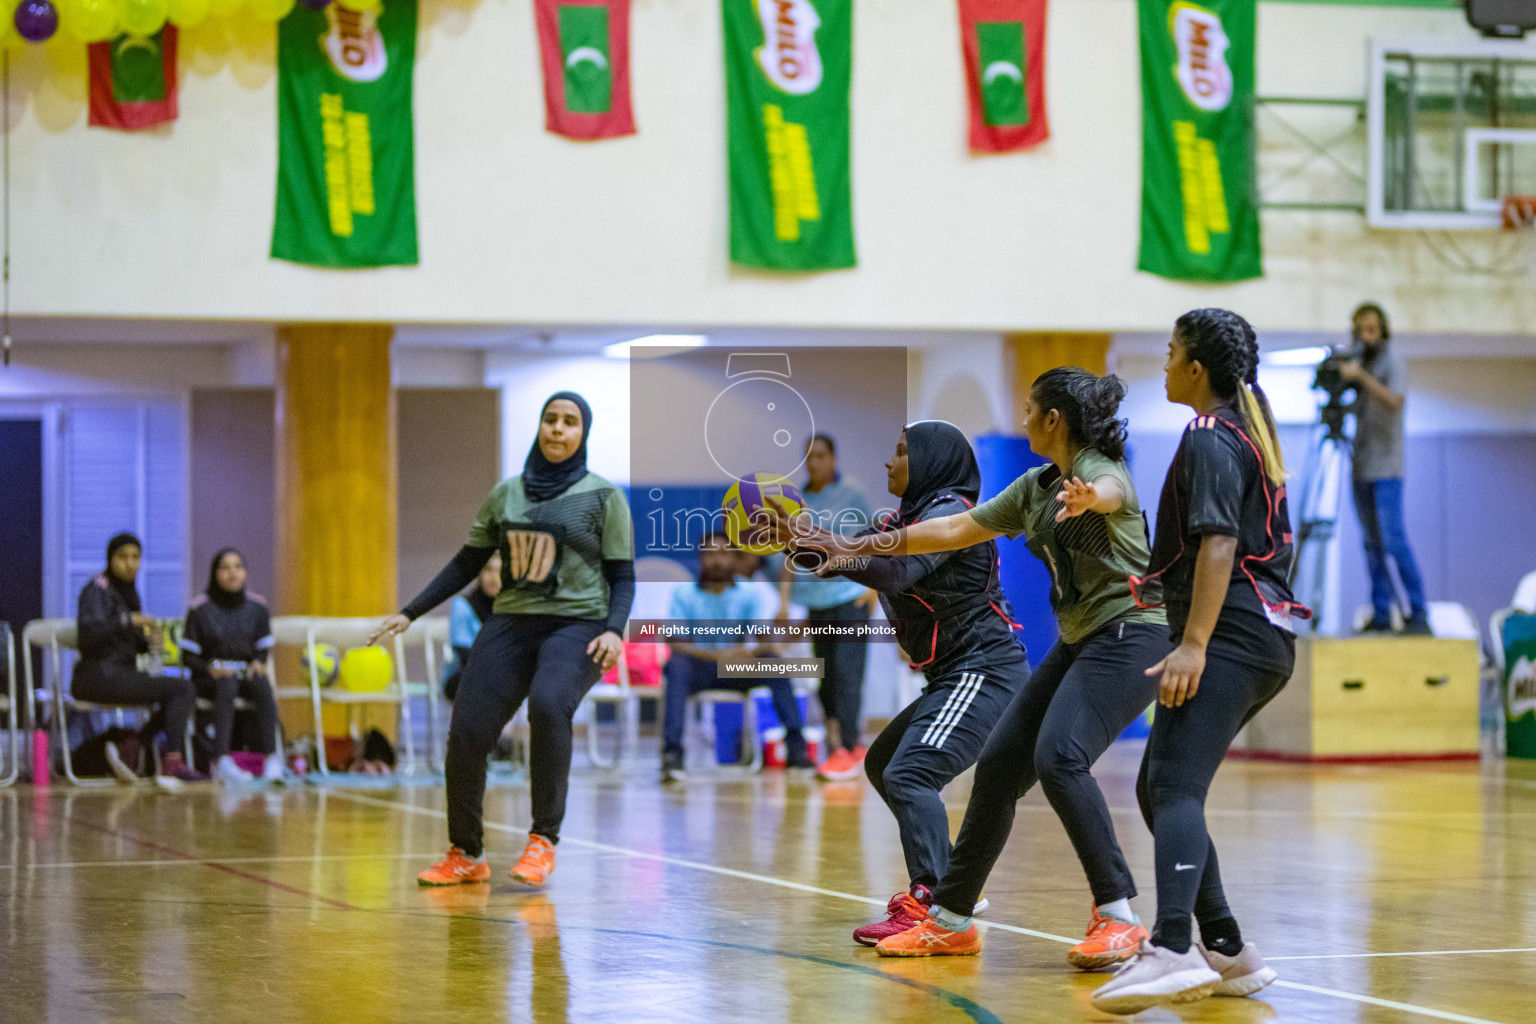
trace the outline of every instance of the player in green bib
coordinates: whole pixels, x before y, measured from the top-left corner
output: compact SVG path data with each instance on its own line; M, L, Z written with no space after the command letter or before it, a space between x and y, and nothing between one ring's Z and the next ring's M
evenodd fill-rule
M464 588L499 550L503 584L463 667L450 725L445 764L450 848L444 859L418 876L424 886L489 881L490 871L484 857L482 812L488 757L504 727L526 699L529 708L532 823L527 847L512 871L514 879L542 887L555 866L555 846L564 812L572 750L572 718L589 688L617 661L635 589L633 532L629 508L620 489L586 469L586 441L593 417L587 403L574 392L557 392L543 406L538 433L521 473L497 484L480 509L466 543L454 560L401 613L385 619L376 637L403 632L412 621Z
M829 555L914 554L954 550L997 538L1022 536L1051 572L1051 600L1061 635L997 722L981 754L962 828L927 918L876 946L881 955L916 956L977 953L982 941L971 920L984 883L1011 833L1016 801L1038 780L1065 827L1090 883L1095 903L1086 939L1067 954L1070 962L1083 969L1105 968L1131 957L1146 934L1128 904L1137 891L1115 836L1107 805L1089 770L1117 736L1155 700L1158 686L1143 673L1167 654L1171 645L1163 612L1139 607L1131 593L1129 577L1145 573L1149 557L1148 529L1124 460L1125 422L1115 417L1126 389L1116 376L1099 377L1079 368L1057 368L1038 376L1023 409L1031 449L1051 462L1026 473L995 498L967 511L918 523L879 540L866 538L826 548Z

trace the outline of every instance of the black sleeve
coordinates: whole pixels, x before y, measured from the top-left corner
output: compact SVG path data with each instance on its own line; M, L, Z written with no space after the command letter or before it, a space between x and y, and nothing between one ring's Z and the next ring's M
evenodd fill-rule
M425 614L469 585L497 550L493 547L479 548L465 545L448 564L401 612L413 621Z
M1221 535L1239 537L1242 500L1246 491L1243 464L1236 446L1241 443L1222 426L1192 427L1186 433L1179 458L1180 470L1188 499L1188 514L1185 529L1185 536Z
M845 578L884 593L895 593L907 588L932 573L957 552L951 551L897 556L871 556L862 566L837 573ZM967 510L968 506L957 500L945 500L935 504L925 512L919 521L941 518ZM871 528L859 536L880 532Z
M606 560L602 563L604 576L609 588L609 610L607 618L607 628L622 637L631 609L636 590L636 581L633 560Z
M83 590L79 599L77 613L77 647L83 657L101 657L125 646L141 651L147 650L147 641L140 630L133 626L130 613L119 609L108 591L93 582ZM122 638L128 634L133 634L125 644Z
M210 658L204 648L207 639L201 626L198 608L190 608L186 614L184 630L180 642L182 664L195 675L208 674Z
M255 661L265 663L269 662L271 652L276 643L275 638L272 633L270 610L266 605L260 604L257 618L258 624L258 635L256 641L256 648Z

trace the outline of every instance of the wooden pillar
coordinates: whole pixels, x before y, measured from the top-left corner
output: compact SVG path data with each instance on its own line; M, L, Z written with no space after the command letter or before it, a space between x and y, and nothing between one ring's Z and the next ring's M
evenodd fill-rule
M382 616L397 610L396 577L397 529L395 420L390 361L391 326L360 324L289 325L278 330L276 388L277 563L280 568L276 610L279 615Z
M1066 332L1018 332L1005 335L1013 365L1012 394L1013 410L1021 410L1034 380L1047 370L1062 366L1077 366L1097 374L1105 374L1111 337L1110 333ZM1014 424L1014 433L1018 432L1021 426Z
M390 362L391 326L367 324L311 324L280 327L276 341L276 614L318 616L383 616L397 610L397 479L395 415ZM373 723L391 737L395 734L393 707L365 704L368 714L352 720L351 725L364 730ZM328 706L324 717L327 735L345 735L349 729L345 707ZM311 732L311 721L305 707L283 708L289 734ZM297 670L298 651L279 651L279 672Z

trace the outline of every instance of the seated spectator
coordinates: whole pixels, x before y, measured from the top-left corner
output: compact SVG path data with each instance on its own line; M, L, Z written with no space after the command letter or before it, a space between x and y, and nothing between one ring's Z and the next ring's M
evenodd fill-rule
M156 708L142 735L148 742L163 724L165 737L157 782L171 788L179 781L205 781L207 777L186 763L181 752L194 702L193 682L182 677L152 676L137 670L136 658L164 640L156 622L144 615L135 583L140 567L143 547L134 535L125 533L112 537L107 549L107 569L87 583L79 596L77 620L80 659L73 673L71 692L78 700L115 705L139 705ZM137 774L109 745L107 758L115 774L126 783L136 781Z
M181 644L183 663L189 668L198 695L214 701L214 777L221 782L251 781L255 776L238 766L230 755L237 697L251 704L256 724L251 744L256 752L266 756L261 777L266 781L281 781L284 767L276 751L277 713L273 689L269 681L268 660L275 641L271 631L269 608L263 598L246 593L247 570L242 555L234 548L223 548L213 558L206 592L194 600L187 612Z
M453 599L450 616L450 644L453 650L453 659L445 668L443 691L445 699L451 702L455 699L459 681L476 637L485 619L492 613L494 602L501 590L501 555L495 553L480 571L476 583L469 591Z
M762 685L771 688L774 709L785 729L788 767L812 768L796 699L790 679L717 679L718 663L724 657L742 656L775 657L778 653L773 643L747 643L744 634L734 639L671 643L671 657L664 668L664 736L662 778L665 783L684 775L683 737L688 697L705 690L720 689L747 692ZM700 540L698 582L682 585L674 592L668 618L678 620L772 623L779 605L775 587L763 582L738 583L736 576L743 562L723 532L712 532Z

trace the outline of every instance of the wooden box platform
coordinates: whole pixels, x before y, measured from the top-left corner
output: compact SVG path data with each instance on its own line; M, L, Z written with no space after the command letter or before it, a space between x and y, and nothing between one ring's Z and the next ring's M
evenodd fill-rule
M1422 637L1327 638L1298 637L1296 668L1290 684L1244 729L1233 746L1234 753L1257 757L1317 760L1363 760L1476 756L1479 750L1479 656L1476 641Z

